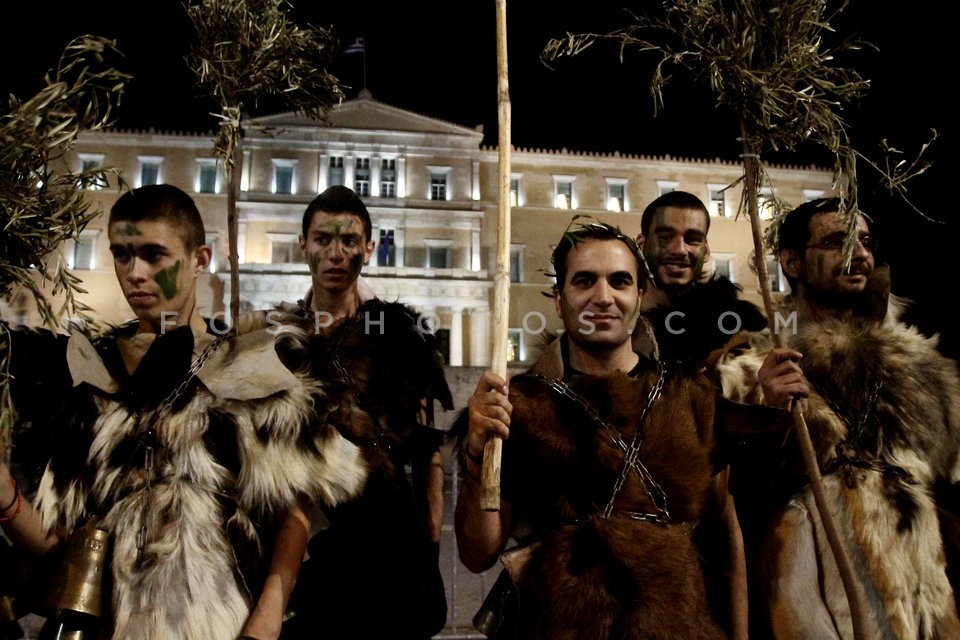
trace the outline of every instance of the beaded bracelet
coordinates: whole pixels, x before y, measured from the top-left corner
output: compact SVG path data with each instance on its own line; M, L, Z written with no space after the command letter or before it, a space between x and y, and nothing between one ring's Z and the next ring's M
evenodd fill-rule
M0 516L0 522L8 522L13 520L20 514L22 507L22 493L15 478L11 476L12 484L15 490L15 496L13 500L10 504L0 509L1 514L16 505L15 511L11 514L7 516Z

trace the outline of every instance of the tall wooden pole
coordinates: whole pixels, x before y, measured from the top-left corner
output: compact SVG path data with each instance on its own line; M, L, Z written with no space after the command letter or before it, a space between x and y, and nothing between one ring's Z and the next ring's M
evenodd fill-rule
M507 362L509 315L511 207L510 198L511 168L511 108L509 95L506 18L506 0L496 0L498 92L498 148L499 152L498 227L497 255L494 279L493 332L491 360L491 370L503 378L507 378ZM500 473L502 449L502 440L497 437L489 437L485 445L481 481L481 507L485 510L497 512L500 508Z
M795 431L817 510L837 566L849 605L854 640L866 639L866 611L863 594L852 567L852 562L838 530L828 504L816 454L806 422L798 403L794 401L792 409ZM744 190L748 195L747 203L754 248L754 261L759 281L762 298L774 347L784 347L783 337L776 331L775 314L761 236L757 198L758 191L757 178L760 172L757 152L750 143L745 123L741 123L741 139L744 167Z
M237 205L237 195L239 191L239 162L240 158L239 141L239 127L236 133L237 137L233 146L232 157L227 165L228 173L228 245L229 249L228 258L230 269L230 290L231 294L230 303L230 322L239 334L240 304L240 290L238 243L238 233L239 229Z

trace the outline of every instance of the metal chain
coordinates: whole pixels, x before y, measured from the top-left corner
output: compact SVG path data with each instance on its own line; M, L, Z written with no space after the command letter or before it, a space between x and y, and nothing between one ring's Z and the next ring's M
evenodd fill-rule
M150 527L150 505L152 498L152 486L154 478L156 450L159 446L159 441L156 435L155 427L168 415L177 399L182 396L206 362L228 336L228 334L221 334L194 359L183 380L160 404L150 417L138 426L136 434L140 446L144 447L144 461L145 483L142 499L141 527L138 536L136 565L141 566L147 541L148 532Z
M667 368L664 363L658 363L659 373L658 379L648 394L647 402L638 422L638 428L633 441L629 447L621 437L618 430L602 418L599 413L589 402L560 380L533 373L526 374L545 383L549 389L579 406L589 419L610 435L611 442L625 453L624 466L616 482L612 496L603 512L603 517L608 518L612 513L614 499L621 489L627 474L631 469L637 474L658 513L624 512L627 516L639 520L665 523L671 519L667 505L666 494L639 458L639 450L643 437L643 423L652 404L660 395L664 385Z
M848 426L848 433L846 439L839 443L836 448L836 457L825 464L825 472L831 473L843 468L845 473L846 483L849 488L854 488L856 483L855 477L852 472L854 468L868 469L894 475L903 478L909 478L910 474L901 467L884 460L878 460L879 451L875 452L864 451L860 446L860 442L865 424L875 407L879 394L884 384L885 370L881 370L879 376L855 425L851 425L844 413L836 403L828 398L827 402L836 414Z
M845 414L835 402L828 398L828 402L836 414L849 427L848 435L845 441L850 444L855 444L860 438L867 420L872 412L884 383L885 370L881 370L876 382L855 425L851 425Z
M662 488L655 482L652 476L639 459L639 451L644 439L644 423L654 402L661 395L665 380L667 368L663 363L658 363L659 373L658 380L649 391L646 403L638 421L636 432L625 457L623 466L615 484L610 498L602 514L603 519L609 518L613 511L615 501L624 484L629 471L634 468L640 476L648 495L659 513L649 514L630 514L637 519L658 522L669 522L671 518L666 503L666 495Z

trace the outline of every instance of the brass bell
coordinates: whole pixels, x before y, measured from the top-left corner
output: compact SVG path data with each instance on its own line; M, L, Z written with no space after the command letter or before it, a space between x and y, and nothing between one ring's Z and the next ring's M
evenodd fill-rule
M87 614L96 617L101 616L102 602L103 574L107 566L108 542L108 532L88 524L75 530L66 541L60 563L52 577L50 588L43 604L48 616L64 610Z

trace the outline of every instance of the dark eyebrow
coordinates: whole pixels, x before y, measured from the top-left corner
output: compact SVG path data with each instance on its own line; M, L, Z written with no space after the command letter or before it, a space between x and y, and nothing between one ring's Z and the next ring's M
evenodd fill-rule
M596 278L598 277L597 273L587 270L583 270L575 272L571 275L571 280L575 279L579 277L591 277Z
M151 243L149 244L143 244L136 247L137 252L143 251L164 252L168 250L166 246L161 244ZM117 250L117 249L126 251L130 245L126 243L111 243L109 247L111 251Z
M657 233L670 232L677 233L680 231L674 227L667 225L657 225L652 230L653 233Z

